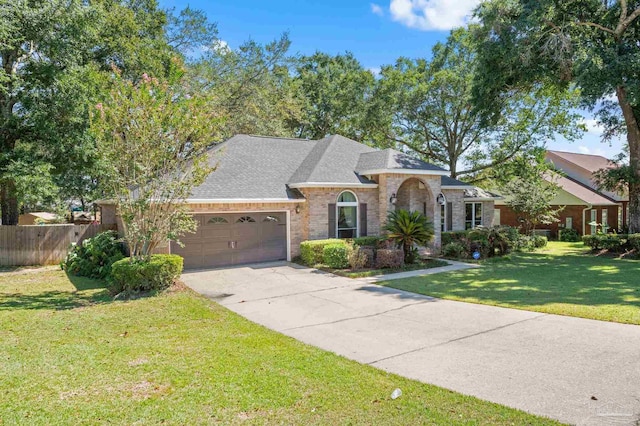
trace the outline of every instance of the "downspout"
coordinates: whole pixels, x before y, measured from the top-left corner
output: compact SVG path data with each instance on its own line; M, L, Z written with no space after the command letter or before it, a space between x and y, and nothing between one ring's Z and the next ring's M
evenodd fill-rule
M586 235L586 212L587 210L591 210L594 207L592 206L594 205L590 204L585 208L583 209L582 218L582 234L583 236Z

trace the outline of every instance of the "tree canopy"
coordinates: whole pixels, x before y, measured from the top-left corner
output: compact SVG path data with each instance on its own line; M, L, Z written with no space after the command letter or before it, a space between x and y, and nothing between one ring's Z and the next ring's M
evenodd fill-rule
M617 135L626 135L629 153L629 172L625 178L629 184L630 232L640 232L640 79L637 74L640 67L640 5L637 1L617 0L569 0L560 2L553 0L491 0L481 3L476 13L481 25L475 34L479 42L479 66L489 72L477 74L474 89L475 104L484 111L486 119L493 120L505 96L514 88L527 88L542 84L552 84L559 88L578 88L583 107L594 109L605 128L605 138Z

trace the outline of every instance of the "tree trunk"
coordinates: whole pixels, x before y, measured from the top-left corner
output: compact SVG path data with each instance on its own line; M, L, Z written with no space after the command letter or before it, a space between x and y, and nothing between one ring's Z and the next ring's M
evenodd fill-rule
M631 169L634 174L629 183L629 233L640 233L640 124L634 110L633 106L627 101L625 88L619 85L616 90L618 101L623 113L627 130L627 140L629 148L629 157Z
M2 225L17 225L19 215L17 198L15 184L12 180L6 180L1 184L0 193L0 205Z

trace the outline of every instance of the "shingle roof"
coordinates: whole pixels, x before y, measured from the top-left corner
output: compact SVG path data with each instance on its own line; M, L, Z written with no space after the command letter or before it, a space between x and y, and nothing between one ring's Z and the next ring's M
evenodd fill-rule
M298 183L339 183L352 184L369 183L369 181L356 173L355 167L362 155L369 153L376 153L375 149L339 135L334 135L317 141L313 148L291 177L287 183L293 184Z
M380 151L342 136L336 135L315 141L311 140L245 135L237 135L208 151L210 165L217 166L216 170L208 176L204 183L193 190L190 201L203 200L269 200L298 199L303 197L299 191L289 187L295 184L312 183L330 183L356 186L363 184L375 183L357 173L359 163L366 164L383 159L384 168L408 168L419 170L445 171L439 167L426 163L394 150Z
M445 171L445 169L435 165L422 161L411 156L393 149L386 149L381 151L375 150L361 155L356 167L356 171L360 173L368 171L377 170L410 169L415 170Z
M460 189L462 189L466 187L471 187L473 186L469 184L450 177L448 176L441 176L441 185L444 186L453 186L460 187Z
M548 150L547 152L552 160L554 155L564 160L575 164L592 173L604 168L611 168L615 166L605 157L597 155L574 153L569 152Z
M608 205L613 206L618 204L610 199L603 196L597 192L590 188L570 178L556 174L552 177L545 177L545 181L554 182L567 192L573 195L588 204L595 205Z

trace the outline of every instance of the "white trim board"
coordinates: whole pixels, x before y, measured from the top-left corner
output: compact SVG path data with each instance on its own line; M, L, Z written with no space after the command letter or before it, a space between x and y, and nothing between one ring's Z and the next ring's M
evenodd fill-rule
M378 184L374 183L369 184L365 183L366 184L361 183L357 184L355 183L351 184L347 183L329 182L304 182L302 183L294 183L288 184L289 187L294 189L299 188L355 188L353 189L362 188L378 188Z

